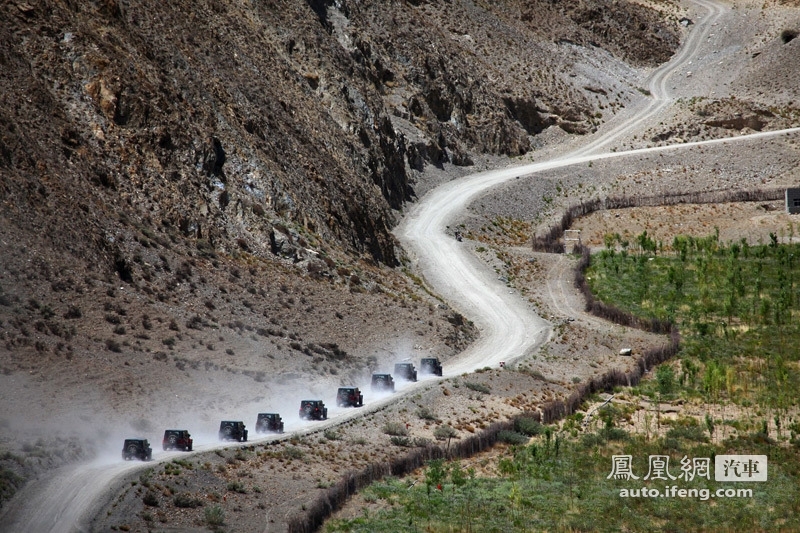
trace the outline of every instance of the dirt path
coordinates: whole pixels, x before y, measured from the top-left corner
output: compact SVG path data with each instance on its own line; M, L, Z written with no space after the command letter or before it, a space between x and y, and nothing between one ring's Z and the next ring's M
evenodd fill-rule
M740 142L799 131L799 128L716 141L597 155L590 155L640 127L670 103L667 85L670 74L683 65L699 45L712 23L725 13L718 4L700 0L695 2L710 11L692 31L684 46L671 62L656 71L650 80L650 89L655 98L639 115L598 134L597 140L564 157L546 162L480 173L444 185L432 191L413 207L396 232L431 288L477 325L481 332L481 338L444 369L448 377L488 366L498 366L501 361L514 361L540 346L550 338L551 324L536 314L531 305L504 284L449 233L448 228L474 199L489 188L517 177L603 158L635 156L644 152L681 149L699 144L712 145L721 142ZM81 530L85 521L102 503L103 495L111 492L114 483L142 466L116 462L91 466L83 465L59 471L50 479L32 486L9 504L0 517L4 530L37 533ZM552 272L556 277L547 288L560 311L569 316L581 314L568 275L567 260L560 257ZM377 409L393 400L389 398L358 411L334 417L323 426L314 427L316 431ZM216 444L198 448L198 452L227 447L231 444ZM405 392L414 390L416 386L408 386Z

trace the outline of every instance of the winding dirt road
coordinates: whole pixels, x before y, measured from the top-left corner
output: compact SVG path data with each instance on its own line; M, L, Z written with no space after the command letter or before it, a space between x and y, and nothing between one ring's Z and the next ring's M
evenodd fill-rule
M635 115L611 125L594 140L563 157L539 163L475 174L446 184L432 191L411 209L395 232L430 287L476 324L480 331L480 339L445 367L446 376L457 375L487 366L498 366L501 361L512 362L547 342L551 331L549 323L537 315L522 297L496 279L496 275L447 233L447 227L455 224L467 205L488 189L511 179L532 175L540 171L584 163L591 160L634 156L646 152L684 149L691 146L748 141L800 131L798 128L721 140L631 151L597 154L602 149L634 131L671 103L667 83L672 73L686 65L710 30L712 24L725 14L725 8L707 0L694 1L708 12L691 31L679 53L668 63L653 72L648 85L654 98ZM129 475L153 464L125 463L118 456L55 471L50 478L31 483L7 505L0 517L0 531L32 533L87 531L89 520L116 493L115 487ZM298 426L285 435L314 432L381 408L393 400L388 398L356 411L333 412L330 420L311 429ZM197 445L195 454L231 445L227 444ZM172 460L176 453L156 453L158 461ZM425 382L407 385L403 390L413 390ZM276 437L266 437L252 442L263 442Z

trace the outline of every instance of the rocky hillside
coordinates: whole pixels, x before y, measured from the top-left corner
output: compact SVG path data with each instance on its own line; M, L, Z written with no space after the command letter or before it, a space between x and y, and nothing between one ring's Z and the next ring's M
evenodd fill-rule
M393 266L399 257L389 231L404 203L414 199L415 172L430 164L470 165L470 153L519 155L531 149L531 137L554 123L575 134L590 131L599 117L598 107L618 105L624 95L611 95L609 86L581 84L570 68L578 47L596 47L635 64L653 64L667 59L677 45L677 21L632 2L571 1L567 2L324 2L151 2L20 0L2 6L0 61L3 65L0 152L5 217L23 232L42 235L53 249L90 258L99 266L116 269L123 278L142 276L128 244L137 224L197 247L229 253L238 249L263 257L279 251L293 228L304 228L320 250L324 242Z
M254 398L269 398L292 380L346 384L410 351L447 358L475 337L472 326L400 270L402 255L390 231L404 208L424 186L428 170L470 166L478 155L516 156L540 146L542 132L582 135L641 95L634 80L616 75L666 60L679 44L679 11L668 1L535 0L471 1L288 1L14 0L0 4L0 387L30 406L30 412L9 413L0 420L0 444L14 446L21 432L57 417L77 423L97 423L68 410L79 404L137 414L130 426L146 432L161 427L147 413L174 414L198 405L210 417Z

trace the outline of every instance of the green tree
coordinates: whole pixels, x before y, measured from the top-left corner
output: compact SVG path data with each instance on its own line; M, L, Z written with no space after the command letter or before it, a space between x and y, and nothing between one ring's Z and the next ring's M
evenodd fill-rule
M662 395L670 395L674 391L676 382L674 371L670 365L665 364L658 367L656 371L656 379L658 383L659 391Z
M427 488L427 492L430 497L431 487L440 488L447 477L448 472L448 468L443 459L436 459L430 461L428 464L428 468L425 474L425 481Z

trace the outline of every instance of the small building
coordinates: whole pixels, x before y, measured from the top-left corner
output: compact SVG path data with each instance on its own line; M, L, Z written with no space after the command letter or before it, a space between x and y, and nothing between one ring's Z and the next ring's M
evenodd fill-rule
M788 214L800 214L800 188L787 188L785 192L785 198L786 210Z

